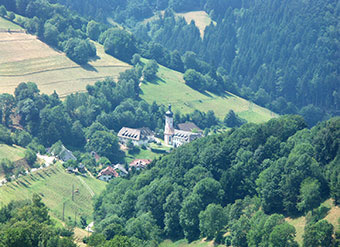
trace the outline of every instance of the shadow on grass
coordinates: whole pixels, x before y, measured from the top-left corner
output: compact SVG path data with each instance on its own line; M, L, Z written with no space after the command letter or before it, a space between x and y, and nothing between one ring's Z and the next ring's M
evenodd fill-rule
M88 71L98 72L98 70L93 66L89 64L84 64L79 66L82 66L80 67Z
M157 76L156 75L153 79L146 81L142 82L145 84L151 83L152 84L159 85L161 83L166 83L166 81L161 78Z
M40 173L35 173L43 179L45 179L45 177Z

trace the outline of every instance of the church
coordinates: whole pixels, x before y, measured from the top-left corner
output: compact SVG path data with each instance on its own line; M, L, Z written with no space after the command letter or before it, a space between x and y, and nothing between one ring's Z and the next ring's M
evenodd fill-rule
M180 124L178 124L179 129L175 129L174 126L173 117L173 113L171 110L171 106L170 104L168 110L165 114L165 122L164 137L164 141L166 145L170 145L174 147L177 147L190 142L194 140L203 136L203 131L193 123L192 122L188 122Z

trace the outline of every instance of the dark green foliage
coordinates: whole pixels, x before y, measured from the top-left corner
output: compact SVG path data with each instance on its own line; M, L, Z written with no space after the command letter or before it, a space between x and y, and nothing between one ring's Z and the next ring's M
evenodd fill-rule
M29 149L28 148L25 152L25 158L28 164L32 167L37 159L37 155L36 154L33 150Z
M118 139L116 136L109 132L101 131L96 131L91 137L91 139L87 142L86 147L87 151L89 152L93 151L97 152L100 156L103 156L108 158L113 162L117 162L121 159L121 155L119 151Z
M228 127L238 127L245 123L246 123L246 121L238 116L237 116L233 110L230 110L223 120L224 124Z
M96 55L96 50L93 44L88 40L83 40L76 38L70 38L65 44L64 49L67 56L74 61L80 64L86 64L89 60L92 57Z
M0 8L0 15L1 17L5 17L7 15L7 11L5 7L6 6L1 5Z
M126 62L130 62L132 58L132 57L136 52L136 41L135 41L133 36L129 33L127 31L116 28L111 28L104 32L101 36L99 40L99 41L103 43L106 54L107 53L113 56Z
M154 60L150 60L152 61L147 62L142 71L143 75L146 80L151 81L153 79L155 79L156 75L157 72L159 67L156 61Z
M10 145L13 143L13 140L12 140L10 131L4 126L1 123L0 125L0 143L4 143Z
M48 214L48 210L45 205L41 202L41 198L36 194L34 194L31 202L13 202L8 205L1 208L0 211L0 219L1 223L0 230L0 245L8 247L26 247L45 246L50 247L54 246L59 247L74 247L76 246L70 238L65 237L61 238L51 220Z
M313 224L307 225L305 229L305 232L303 236L303 246L306 247L316 247L318 246L331 247L333 242L333 238L332 235L334 231L334 229L333 225L324 220L323 220Z

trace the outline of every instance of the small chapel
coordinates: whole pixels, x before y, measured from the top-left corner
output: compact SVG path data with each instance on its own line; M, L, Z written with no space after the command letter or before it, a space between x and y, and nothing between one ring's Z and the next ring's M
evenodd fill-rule
M168 110L165 114L165 119L164 140L165 144L170 146L177 147L190 142L198 138L203 137L203 131L193 123L191 122L187 122L179 124L178 125L178 129L174 128L173 116L173 112L171 110L171 105L169 105Z

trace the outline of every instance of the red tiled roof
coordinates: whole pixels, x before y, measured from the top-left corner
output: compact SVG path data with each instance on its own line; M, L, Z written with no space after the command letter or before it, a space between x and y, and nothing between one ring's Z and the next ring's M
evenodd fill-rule
M120 176L119 175L112 167L108 166L108 167L104 169L99 172L98 177L102 176L103 175L110 175L116 177Z
M138 166L146 166L152 162L152 160L148 159L137 159L133 161L128 165L131 166L135 167Z

